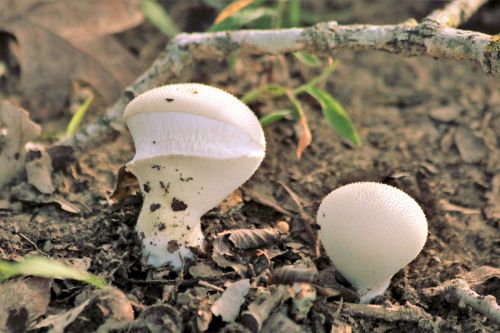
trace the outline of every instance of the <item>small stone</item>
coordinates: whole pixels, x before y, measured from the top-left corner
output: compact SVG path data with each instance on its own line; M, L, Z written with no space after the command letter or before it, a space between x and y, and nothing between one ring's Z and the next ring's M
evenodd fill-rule
M445 106L431 110L429 114L430 117L435 120L438 121L447 123L456 120L460 113L457 106L451 105L447 105L449 106Z
M455 134L455 144L463 161L466 163L477 163L486 158L488 151L483 139L477 136L469 129L461 125L457 130Z

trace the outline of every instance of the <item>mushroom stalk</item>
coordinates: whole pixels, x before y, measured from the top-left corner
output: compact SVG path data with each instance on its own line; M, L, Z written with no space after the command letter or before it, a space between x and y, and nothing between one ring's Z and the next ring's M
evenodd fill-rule
M201 231L200 219L202 215L224 199L242 181L238 177L239 173L250 174L254 172L257 157L214 159L192 156L178 156L174 155L135 161L127 163L127 170L135 174L144 193L144 202L135 228L143 242L143 256L147 258L148 263L156 267L169 263L172 267L181 267L183 258L193 258L191 247L203 252L204 237ZM223 171L220 166L221 161L227 166Z

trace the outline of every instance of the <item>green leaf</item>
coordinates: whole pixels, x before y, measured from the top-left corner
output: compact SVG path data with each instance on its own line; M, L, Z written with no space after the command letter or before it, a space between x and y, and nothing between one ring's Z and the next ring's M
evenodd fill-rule
M321 106L323 114L333 128L340 136L356 145L361 146L361 141L359 135L350 118L339 102L334 99L327 91L316 87L310 87L305 91L319 102Z
M294 113L290 110L278 110L280 111L276 111L264 116L259 120L261 124L263 127L268 126L276 122L281 120L287 116L292 114Z
M309 87L313 87L317 85L328 78L333 72L335 69L337 64L338 63L334 62L328 66L324 69L323 69L321 73L307 82L296 88L293 92L296 95L306 92Z
M255 8L251 8L245 9L234 14L218 24L211 26L208 30L209 32L213 32L238 29L248 24L264 17L273 17L276 13L275 9L267 8Z
M42 257L30 257L18 262L9 262L4 260L0 260L0 281L8 279L15 276L22 275L24 276L29 275L55 279L71 279L81 281L100 288L108 286L105 280L89 273L80 271L56 261Z
M320 58L315 55L302 51L298 51L300 52L294 52L293 55L301 62L306 65L310 67L318 67L322 65L323 64Z
M167 12L156 0L141 0L140 6L143 14L146 19L159 30L167 36L171 38L178 34L180 30L169 14Z
M66 136L71 136L75 133L82 121L86 113L93 102L94 98L93 96L89 96L76 112L71 119L66 129Z
M288 23L288 27L296 27L300 26L301 20L301 4L300 0L291 0L289 1L288 12Z
M284 87L272 84L268 84L261 87L257 88L249 92L242 97L241 100L244 103L249 103L257 99L262 95L270 95L274 97L286 95L287 91Z

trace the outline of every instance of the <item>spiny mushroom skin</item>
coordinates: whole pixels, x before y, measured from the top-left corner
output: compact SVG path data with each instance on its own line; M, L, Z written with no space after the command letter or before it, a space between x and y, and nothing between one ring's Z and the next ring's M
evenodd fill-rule
M203 249L204 239L201 229L200 219L203 214L218 204L233 191L245 182L256 170L265 156L265 139L259 121L250 109L235 97L220 89L200 84L189 83L168 85L148 91L132 100L126 108L124 119L132 135L136 150L133 160L125 167L137 177L144 195L144 203L137 221L136 229L143 242L143 255L150 265L157 267L168 264L175 269L180 269L185 258L193 258L192 248Z
M427 239L427 220L421 208L413 198L397 188L384 184L372 182L359 182L346 185L336 189L324 198L318 210L317 221L321 227L319 234L326 252L333 262L337 270L357 289L361 303L367 303L373 298L384 293L388 287L392 276L409 263L420 253Z

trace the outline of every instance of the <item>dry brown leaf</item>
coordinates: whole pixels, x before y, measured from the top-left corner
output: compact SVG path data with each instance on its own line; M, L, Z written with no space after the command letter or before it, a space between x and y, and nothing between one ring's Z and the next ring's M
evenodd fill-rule
M237 0L224 8L215 19L214 24L217 24L223 21L237 12L243 9L249 5L254 1L252 0Z
M11 280L0 284L0 332L25 332L29 323L46 313L50 300L51 280L35 277Z
M264 326L261 331L263 333L286 332L289 333L301 333L305 331L303 328L296 323L281 312L276 312L268 318L265 322Z
M299 121L298 125L299 125L298 129L299 139L298 145L296 151L297 158L300 160L303 152L311 143L312 141L312 137L308 124L307 120L305 116L303 116Z
M21 85L26 101L33 113L39 118L54 116L61 110L68 97L72 80L80 80L88 83L102 95L107 103L113 102L119 95L124 87L131 82L140 72L140 67L134 58L110 35L138 25L143 19L139 6L139 0L106 1L83 1L5 0L0 2L0 29L12 33L18 42L18 55L21 68Z
M312 282L318 280L318 270L314 267L309 267L297 265L287 265L274 269L272 276L272 284L291 284L299 282Z
M0 106L0 165L2 170L0 173L0 188L7 183L20 172L25 162L25 157L26 153L25 146L26 142L33 140L39 136L41 132L40 126L30 120L27 112L5 101Z
M45 151L41 150L30 150L27 155L26 160L26 170L28 182L34 186L38 190L42 193L47 194L52 194L55 190L52 180L52 167L51 158L49 154Z
M237 262L238 258L234 256L237 254L233 253L228 245L224 241L222 238L217 238L212 242L213 247L213 251L212 258L217 265L222 268L228 268L228 267L232 268L235 272L241 276L245 275L248 269L246 265Z
M125 166L123 166L119 169L117 177L117 181L115 189L109 198L109 202L112 204L118 203L126 197L134 194L140 190L139 184L137 178L131 173L126 170ZM143 189L147 192L149 190Z
M231 230L219 233L217 237L223 237L229 234L229 239L237 249L248 249L257 248L270 245L275 244L280 240L281 235L278 229L274 228L265 228L263 229L243 229Z
M60 333L64 332L67 326L72 324L79 328L84 322L88 321L88 315L92 312L93 319L105 321L105 319L111 319L120 322L129 323L134 320L134 312L131 303L127 298L125 294L118 289L111 287L94 291L89 298L76 307L65 312L49 316L30 328L31 329L37 329L51 327L50 332L55 333Z

